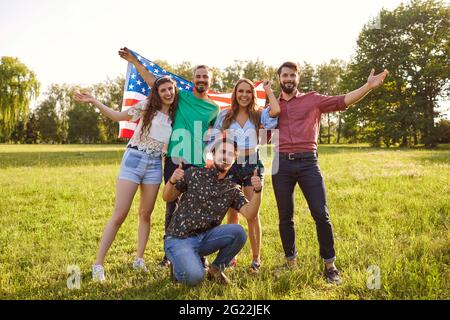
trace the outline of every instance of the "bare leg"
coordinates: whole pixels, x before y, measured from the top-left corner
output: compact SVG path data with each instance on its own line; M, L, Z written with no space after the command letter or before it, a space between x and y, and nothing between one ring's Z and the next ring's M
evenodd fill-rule
M138 240L137 258L143 258L144 252L147 244L151 226L151 216L158 193L159 188L161 184L143 184L140 186L141 194L139 213Z
M227 212L227 224L239 224L239 213L235 210L231 208L229 208L229 210Z
M260 261L260 252L262 232L259 211L257 216L250 220L247 219L249 234L249 238L252 252L253 260L259 263ZM247 199L250 200L252 199L254 193L253 190L253 185L248 187L244 187L244 193Z
M105 257L121 225L125 219L128 214L133 199L138 187L138 184L127 180L123 180L119 179L116 186L116 195L115 206L114 210L113 215L107 224L104 231L97 256L95 264L98 265L103 265Z

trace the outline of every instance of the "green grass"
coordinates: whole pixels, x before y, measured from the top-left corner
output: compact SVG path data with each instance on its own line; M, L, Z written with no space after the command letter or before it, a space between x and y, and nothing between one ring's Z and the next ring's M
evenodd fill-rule
M250 250L248 241L240 256L238 267L228 273L234 284L228 289L207 281L195 288L187 288L170 282L168 270L159 268L157 264L163 254L163 237L164 203L159 197L153 216L153 225L145 257L150 269L148 274L135 273L130 266L135 254L137 237L137 200L108 254L105 267L108 279L105 284L92 283L90 273L102 232L113 208L115 183L124 146L118 145L66 145L48 146L0 145L0 299L410 299L449 299L449 257L450 151L448 146L439 150L426 150L372 149L366 146L321 146L319 161L326 183L329 208L335 231L338 265L342 270L344 282L341 286L328 285L323 278L315 227L302 195L297 188L295 196L295 217L300 266L293 270L283 267L284 258L278 231L278 217L270 176L266 176L265 190L261 212L263 231L262 259L264 268L259 276L250 275L247 270L250 260ZM81 290L69 290L66 286L68 265L79 265L82 273ZM381 269L381 289L369 290L366 284L369 274L366 269L373 264Z

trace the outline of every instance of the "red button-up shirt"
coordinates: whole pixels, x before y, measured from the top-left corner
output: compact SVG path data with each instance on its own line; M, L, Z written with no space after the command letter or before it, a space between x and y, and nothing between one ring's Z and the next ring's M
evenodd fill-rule
M280 103L281 112L278 119L279 139L276 150L280 152L294 153L317 150L317 142L320 126L320 118L323 113L342 111L346 109L344 95L338 96L327 96L319 94L316 92L310 92L305 94L297 93L297 95L288 101L280 97L279 101Z

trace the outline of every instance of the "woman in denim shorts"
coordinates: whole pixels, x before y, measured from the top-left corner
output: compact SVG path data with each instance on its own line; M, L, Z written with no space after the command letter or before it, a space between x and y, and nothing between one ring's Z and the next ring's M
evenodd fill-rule
M259 128L272 129L277 127L280 110L278 102L271 89L271 84L268 80L264 82L264 89L270 102L270 107L264 108L260 108L257 103L257 97L255 87L251 81L247 79L240 79L233 89L231 101L232 101L231 108L220 112L213 127L212 140L226 132L227 137L231 135L237 143L238 147L238 158L229 171L228 176L234 182L242 187L245 196L250 200L252 199L254 192L251 182L251 178L255 173L262 178L264 166L260 160L258 152ZM250 270L254 272L258 272L261 264L260 256L261 238L261 226L259 214L253 219L247 220L252 254L252 261ZM239 216L237 211L230 209L227 215L228 223L239 223ZM236 257L232 262L232 266L237 264Z
M122 112L115 111L104 105L88 93L75 93L75 99L80 102L90 103L94 105L106 116L115 121L139 121L132 137L123 156L116 188L116 195L115 206L112 217L106 225L92 272L94 281L105 281L103 264L107 253L120 227L127 216L137 189L140 188L140 200L137 255L133 265L134 269L147 271L143 257L150 231L151 216L162 179L162 159L165 155L172 130L172 126L178 102L178 92L175 82L168 76L157 79L147 99Z

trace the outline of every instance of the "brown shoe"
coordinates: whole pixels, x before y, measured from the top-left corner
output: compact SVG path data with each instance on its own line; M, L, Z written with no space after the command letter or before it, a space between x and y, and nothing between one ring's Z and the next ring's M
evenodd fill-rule
M297 259L286 259L286 264L288 268L293 268L297 266Z
M160 262L159 261L158 266L162 268L169 267L171 266L171 263L165 255Z
M341 279L339 270L335 267L332 267L328 269L325 269L325 273L327 280L328 283L333 284L339 285L342 284L342 279Z
M221 271L216 269L217 271L214 273L211 272L211 269L215 267L211 267L208 269L207 276L208 280L214 281L224 285L230 285L232 284L228 277Z

